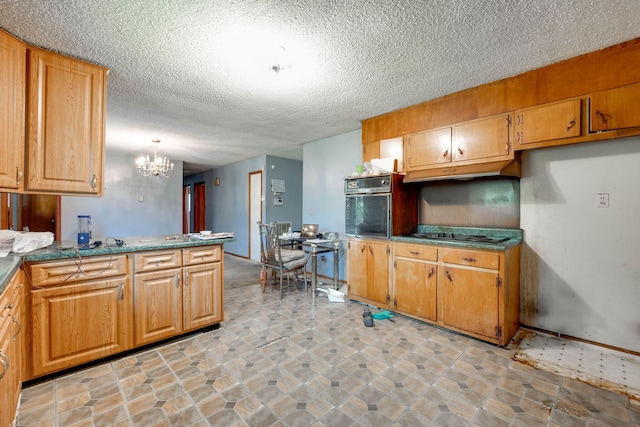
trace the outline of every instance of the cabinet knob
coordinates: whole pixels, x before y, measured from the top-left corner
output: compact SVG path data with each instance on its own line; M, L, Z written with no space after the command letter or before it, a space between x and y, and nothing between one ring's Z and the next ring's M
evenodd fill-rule
M22 180L23 178L23 173L21 170L19 166L17 167L16 168L16 179L18 185Z
M448 148L447 150L445 150L443 154L443 158L448 158L449 152Z
M460 155L464 155L464 150L459 147L457 147L457 150Z
M91 181L91 186L93 190L95 190L97 185L97 178L95 174L94 174Z
M576 124L576 120L574 119L572 119L569 123L565 131L565 132L569 132L569 130L573 128Z

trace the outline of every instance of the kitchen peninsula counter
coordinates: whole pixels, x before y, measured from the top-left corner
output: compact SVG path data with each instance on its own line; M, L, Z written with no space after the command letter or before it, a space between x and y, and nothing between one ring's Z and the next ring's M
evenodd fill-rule
M14 282L19 282L12 294L21 296L22 323L25 327L25 354L31 354L24 361L22 380L29 380L62 371L197 330L216 329L224 319L224 243L236 241L231 233L212 236L184 235L124 237L117 240L110 237L94 248L79 249L71 242L56 242L48 247L20 255L14 254L0 260L0 288L8 291Z
M55 242L50 246L24 254L10 254L9 256L0 258L0 293L2 293L11 278L24 262L70 259L80 257L116 254L124 254L143 251L170 249L178 249L221 244L235 241L235 237L230 237L214 239L199 239L190 235L163 235L161 236L141 236L127 237L118 239L125 243L121 246L115 245L110 238L100 246L92 249L66 249L74 245L64 242Z

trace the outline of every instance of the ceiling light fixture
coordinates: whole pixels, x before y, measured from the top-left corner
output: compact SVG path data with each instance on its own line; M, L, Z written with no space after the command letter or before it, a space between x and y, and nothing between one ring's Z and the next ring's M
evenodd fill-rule
M146 177L153 175L162 178L168 178L173 175L174 169L174 165L167 157L157 156L157 146L160 142L160 140L152 140L154 144L154 155L152 160L149 155L141 156L137 161L137 169L140 174Z
M274 49L273 55L274 59L274 64L270 67L275 73L279 73L282 69L292 68L291 59L289 55L288 55L285 47L281 45Z

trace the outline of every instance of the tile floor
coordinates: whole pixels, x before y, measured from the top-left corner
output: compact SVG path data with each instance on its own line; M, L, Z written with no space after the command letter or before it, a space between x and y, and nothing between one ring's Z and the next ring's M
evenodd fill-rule
M24 389L17 425L26 426L344 426L640 426L640 402L625 395L586 384L578 380L535 368L514 360L515 350L501 348L401 317L376 321L373 328L363 327L361 305L355 302L329 303L326 297L318 297L314 305L310 294L292 287L280 302L276 286L263 294L258 285L225 290L225 321L218 330L200 334Z

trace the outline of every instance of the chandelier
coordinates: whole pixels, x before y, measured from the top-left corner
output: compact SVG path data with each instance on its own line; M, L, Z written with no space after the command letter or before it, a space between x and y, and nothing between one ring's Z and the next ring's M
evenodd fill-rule
M162 178L169 178L174 173L174 164L166 157L158 156L157 151L157 146L160 142L160 140L153 140L154 146L154 152L153 159L150 159L149 155L141 156L137 161L137 168L139 173L145 177L153 175Z

